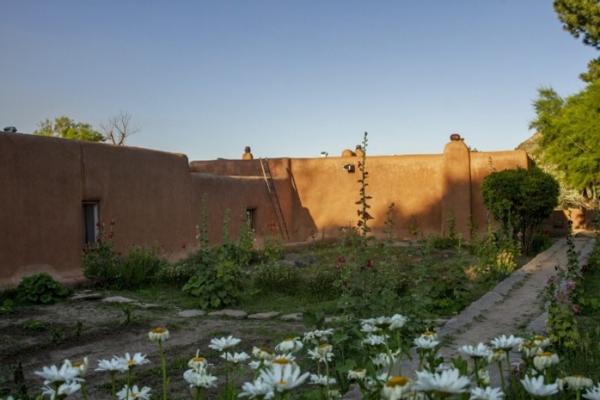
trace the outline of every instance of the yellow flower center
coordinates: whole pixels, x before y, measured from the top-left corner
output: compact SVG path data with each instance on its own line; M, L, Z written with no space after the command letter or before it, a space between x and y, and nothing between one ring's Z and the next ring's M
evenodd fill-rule
M280 380L278 383L280 385L285 386L289 383L285 380Z
M386 385L389 387L401 386L405 386L409 381L410 379L404 376L391 376Z
M540 356L543 357L552 357L553 355L553 353L551 352L544 352L540 353Z
M128 366L131 367L135 366L136 364L137 363L133 360L129 360L128 362Z
M423 333L423 336L430 337L434 337L435 335L435 333L431 331L427 331Z
M156 327L151 330L152 333L158 334L162 334L168 331L167 330L167 329L163 327Z
M77 362L72 363L72 366L75 368L79 368L83 366L85 364L81 361L77 361Z
M545 337L540 335L536 335L535 337L534 335L534 340L538 341L542 341L545 340Z
M203 363L205 360L205 358L200 356L196 356L192 358L192 361L198 363Z
M289 364L289 360L285 358L280 357L273 359L273 363L279 364L280 365L284 365Z

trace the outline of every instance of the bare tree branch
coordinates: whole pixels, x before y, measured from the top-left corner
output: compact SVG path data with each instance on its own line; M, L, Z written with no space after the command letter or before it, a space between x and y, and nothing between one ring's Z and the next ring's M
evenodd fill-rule
M106 141L119 146L123 146L128 138L135 133L139 132L139 128L131 126L131 119L132 117L129 113L121 112L118 115L111 118L105 124L101 124L100 126L102 130Z

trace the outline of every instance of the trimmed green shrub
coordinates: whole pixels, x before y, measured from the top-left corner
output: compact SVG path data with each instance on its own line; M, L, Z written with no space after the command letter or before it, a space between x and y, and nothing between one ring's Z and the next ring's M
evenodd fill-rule
M17 287L16 292L16 298L19 303L26 304L53 304L59 299L65 298L70 294L70 290L58 282L50 275L46 273L39 273L23 278Z
M558 205L559 186L555 179L550 175L537 168L518 169L495 172L485 178L482 185L482 193L485 204L495 219L501 223L504 232L510 235L515 239L520 238L523 251L528 254L530 252L533 237L544 220L549 217L553 210Z

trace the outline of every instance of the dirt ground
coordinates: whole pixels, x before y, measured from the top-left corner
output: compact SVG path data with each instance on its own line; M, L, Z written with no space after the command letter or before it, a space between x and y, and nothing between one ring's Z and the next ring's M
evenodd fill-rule
M177 315L178 310L168 306L147 308L131 306L130 322L126 324L126 313L123 305L103 302L98 300L67 301L47 306L38 306L19 309L15 315L2 317L0 323L0 386L14 389L14 368L21 362L26 384L33 389L41 385L41 379L33 374L43 366L61 363L63 359L78 360L89 356L90 368L86 376L91 399L110 398L109 379L108 374L94 371L99 359L112 357L117 351L120 356L126 352L140 352L148 355L152 363L140 367L136 374L138 382L152 386L155 391L161 390L156 385L160 382L159 355L156 344L149 341L147 334L149 329L156 326L168 326L172 336L165 344L169 365L171 386L174 399L190 397L182 376L188 360L195 354L197 349L214 364L217 374L221 366L217 353L208 348L209 340L216 336L232 334L243 339L238 349L250 352L254 345L271 347L283 338L293 333L301 333L304 329L302 323L277 320L239 320L206 316L186 318Z

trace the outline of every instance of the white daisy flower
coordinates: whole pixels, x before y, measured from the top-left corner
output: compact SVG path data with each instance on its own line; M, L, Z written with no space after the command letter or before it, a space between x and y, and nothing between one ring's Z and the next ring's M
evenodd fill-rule
M170 333L167 328L163 327L156 327L152 329L151 329L148 334L150 340L154 342L161 342L161 343L169 339L170 335Z
M533 344L542 349L550 345L550 339L544 336L538 335L537 335L533 337L532 342Z
M262 360L271 360L273 357L273 353L268 350L254 346L252 350L252 355L256 358Z
M117 396L119 400L138 400L136 399L145 400L150 400L150 395L151 389L148 387L142 387L140 390L137 385L132 386L134 387L129 388L125 385L118 393L117 391Z
M431 338L431 336L428 336L422 335L414 339L414 343L415 345L418 349L431 350L436 348L440 343L440 342L436 340Z
M206 368L208 364L206 358L203 357L199 355L199 350L197 350L196 355L193 357L188 361L188 365L190 368L197 369L202 369Z
M349 371L348 370L348 375L347 375L349 380L361 380L365 379L366 375L366 369L354 369Z
M222 353L220 357L229 362L236 364L242 363L247 361L250 357L247 353L243 352L239 353L235 353L225 352L226 353Z
M310 358L319 362L330 362L333 358L333 347L329 344L321 344L312 350L308 350L308 354Z
M554 394L558 393L558 386L556 383L550 384L544 384L544 375L538 375L540 376L531 378L527 376L521 381L522 385L527 392L534 396L539 396L541 397L554 395Z
M250 361L248 364L251 370L257 370L259 369L265 365L263 361L259 361L253 360L255 361Z
M125 370L133 368L137 366L146 364L150 362L147 358L147 356L138 352L131 356L128 352L122 357L115 358L122 364L122 368L126 368Z
M303 347L303 344L299 337L293 337L295 338L290 338L283 341L276 345L275 349L277 352L284 353L292 352L293 353L300 351Z
M375 356L371 358L372 361L374 365L381 367L387 368L396 363L398 356L397 358L397 353L380 353Z
M542 352L535 356L533 360L533 364L538 371L542 371L551 366L558 364L559 358L557 354L550 352Z
M472 358L488 358L491 353L490 349L484 343L480 343L475 346L469 345L465 345L459 348L460 352Z
M238 397L247 397L251 399L272 399L275 395L274 391L274 387L270 384L266 383L260 376L259 378L252 382L245 382L242 386L242 390Z
M324 341L326 341L329 337L333 335L334 331L334 330L330 328L330 329L319 330L315 330L307 332L304 334L303 339L305 341L311 341L317 343Z
M281 366L274 364L271 368L261 371L260 376L265 383L273 387L276 392L284 392L295 388L305 382L310 374L306 373L302 374L300 369L297 365L288 364Z
M417 380L415 384L416 389L424 392L432 391L453 394L461 393L465 392L470 384L469 378L460 375L460 372L456 369L450 369L437 373L432 373L425 371L417 371Z
M55 383L62 383L76 381L80 373L79 369L72 366L68 360L65 360L59 369L56 365L52 365L49 367L44 366L41 371L35 371L34 373L44 379L44 384L48 385Z
M593 387L588 389L584 392L583 397L584 398L588 400L600 400L600 383Z
M293 363L295 362L295 358L296 357L291 354L278 354L274 356L270 362L271 363L273 363L283 365Z
M412 384L410 379L404 376L391 376L386 382L382 389L381 396L383 399L390 400L394 400L405 399L411 392L411 388Z
M490 363L502 361L506 359L506 354L508 353L504 350L495 349L497 350L495 350L490 352L490 353L488 357L488 362Z
M322 385L320 386L335 385L336 383L336 379L334 378L329 377L325 375L315 374L310 374L310 383L314 385Z
M43 386L42 391L43 395L51 398L49 399L62 399L67 397L79 391L81 387L80 383L74 382L66 382L68 383L63 383L59 385L57 389L55 387L47 386ZM56 381L54 384L56 385Z
M227 337L215 338L211 339L211 341L208 347L214 350L222 352L223 351L233 347L237 345L241 342L241 339L233 337L231 335Z
M200 370L196 369L189 369L184 372L183 377L186 382L192 387L197 388L207 388L216 387L217 377L213 376L208 373L203 369Z
M504 398L504 394L501 389L497 388L485 387L487 388L474 387L476 388L471 389L470 394L469 400L501 400Z
M381 331L381 329L373 325L363 323L361 326L361 331L365 333L375 333Z
M111 360L105 359L98 360L98 367L94 370L98 371L117 372L125 372L128 370L128 366L123 363L119 358L113 357Z
M362 340L362 343L368 345L373 346L386 345L386 340L390 337L387 335L377 335L371 334L366 337L366 338Z
M389 318L388 323L389 321L389 328L390 330L394 330L402 328L406 323L408 319L408 318L400 314L394 314L393 316Z
M523 342L522 338L511 335L508 338L506 335L502 335L491 340L491 344L494 349L504 350L505 351L509 351L516 347L516 348L520 347Z
M83 376L85 375L89 367L89 361L88 357L84 357L81 361L72 362L69 360L65 360L65 364L66 363L70 364L72 368L75 368L78 372L78 376L82 377Z
M593 386L593 381L586 377L579 375L575 375L573 376L568 376L564 378L564 382L565 381L569 390L578 391L583 389L588 388Z

